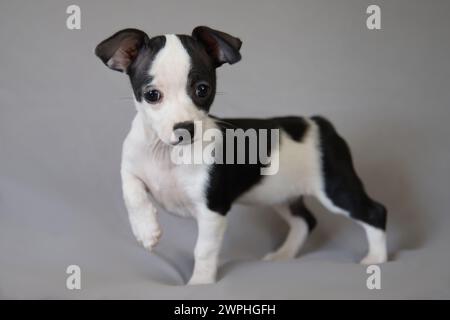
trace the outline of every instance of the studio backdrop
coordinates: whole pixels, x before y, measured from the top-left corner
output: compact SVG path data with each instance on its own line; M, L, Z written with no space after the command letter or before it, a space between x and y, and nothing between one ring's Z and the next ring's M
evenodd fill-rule
M380 1L343 0L261 1L153 1L149 0L111 1L1 0L0 5L0 298L68 298L210 299L397 298L450 298L449 212L450 60L450 2L444 0ZM95 45L116 31L129 27L141 29L151 36L166 34L189 34L197 25L206 25L235 35L242 40L241 62L218 69L218 93L210 113L226 117L264 117L286 115L310 116L318 114L330 119L352 148L355 166L369 193L386 205L389 213L387 233L389 261L380 266L380 288L368 287L369 269L357 263L365 254L367 245L362 228L343 217L330 213L312 198L306 203L317 215L319 224L296 259L280 262L263 262L261 258L281 243L287 230L283 221L269 209L239 206L232 208L220 260L218 283L204 286L184 286L193 269L193 252L197 231L196 222L160 212L163 236L152 254L134 240L123 201L120 177L121 146L136 112L128 77L108 70L94 54ZM80 288L70 286L70 278L76 272L80 277ZM370 5L379 7L379 17L371 17Z

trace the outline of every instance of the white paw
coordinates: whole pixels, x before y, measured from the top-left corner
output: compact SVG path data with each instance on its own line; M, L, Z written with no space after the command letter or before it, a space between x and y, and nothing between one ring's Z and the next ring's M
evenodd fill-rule
M200 285L211 284L216 282L214 276L196 276L194 274L188 282L187 285Z
M383 263L387 261L387 258L385 254L368 254L367 256L360 261L360 264L366 265L370 265L379 264Z
M157 245L161 237L162 232L158 223L153 223L145 222L137 220L133 220L131 224L133 232L138 242L144 246L144 248L150 251Z
M263 257L263 261L279 261L288 260L294 258L292 255L284 252L280 252L276 251L277 252L273 252L269 253Z
M162 231L161 230L158 225L158 227L151 230L147 232L145 232L140 241L144 248L150 251L158 244L160 239L162 235Z

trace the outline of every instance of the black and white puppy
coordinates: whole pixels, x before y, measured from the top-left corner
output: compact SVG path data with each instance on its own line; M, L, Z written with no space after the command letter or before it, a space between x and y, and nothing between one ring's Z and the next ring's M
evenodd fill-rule
M242 41L228 34L202 26L194 29L191 36L170 34L151 38L141 30L127 29L118 32L96 46L95 53L109 68L126 73L131 81L137 112L128 135L124 141L121 171L124 198L133 232L137 239L149 251L159 242L161 231L157 216L156 205L178 215L193 217L198 221L198 238L195 249L195 266L189 284L202 284L215 282L218 256L226 226L226 215L234 202L271 207L290 225L289 233L280 248L266 256L265 260L293 259L316 223L314 216L305 206L301 196L308 195L314 196L330 211L352 218L365 229L368 241L368 254L361 262L365 264L377 264L387 261L385 230L386 224L386 209L368 196L354 169L350 152L346 143L338 134L330 122L321 117L279 117L267 119L221 119L208 114L216 92L216 68L225 63L233 64L241 59L240 50ZM215 128L223 132L227 129L279 129L279 143L271 148L271 157L277 156L278 170L276 174L262 175L260 169L265 165L260 162L237 164L205 163L201 164L175 164L170 157L170 151L179 146L180 139L176 129L186 129L192 136L191 145L201 141L196 134L198 122L205 128ZM215 144L224 144L227 136L223 135Z

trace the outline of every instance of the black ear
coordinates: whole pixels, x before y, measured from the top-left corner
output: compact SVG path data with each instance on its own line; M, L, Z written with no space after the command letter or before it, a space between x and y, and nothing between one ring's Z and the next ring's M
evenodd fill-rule
M213 60L216 67L218 67L225 63L233 64L241 60L241 55L239 51L243 42L238 38L232 36L226 33L216 30L210 28L205 26L197 26L192 32L192 37L194 38L203 44L208 54Z
M120 31L98 44L95 50L95 54L102 60L105 65L114 70L126 73L129 66L139 54L139 50L146 44L148 43L149 39L145 32L135 29L125 29Z

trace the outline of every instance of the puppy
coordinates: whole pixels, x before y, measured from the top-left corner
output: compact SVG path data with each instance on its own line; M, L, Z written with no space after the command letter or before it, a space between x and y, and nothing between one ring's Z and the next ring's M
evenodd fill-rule
M194 252L195 260L194 269L189 284L205 284L215 282L218 264L218 256L227 222L226 216L234 202L274 208L289 225L289 232L283 244L276 250L266 256L266 260L293 259L316 224L315 218L305 205L302 197L306 195L314 196L331 212L345 215L359 223L366 232L368 243L368 254L361 262L365 264L377 264L387 261L385 232L386 224L386 208L368 196L354 169L349 148L330 122L322 117L278 117L266 119L221 119L208 114L216 93L216 68L225 63L234 64L241 59L240 50L242 42L229 34L200 25L194 29L191 35L169 35L150 37L142 31L133 29L119 31L98 45L94 51L105 65L114 70L126 73L130 80L137 112L123 146L121 173L124 199L134 235L146 249L152 250L162 236L155 205L177 215L195 218L198 224L198 238ZM219 130L221 136L212 143L215 148L223 147L231 141L226 131L276 130L279 134L275 143L258 136L258 147L267 146L270 161L278 163L275 174L261 174L268 164L258 159L257 163L205 161L198 163L175 163L171 155L174 150L193 146L204 141L199 128ZM254 152L248 143L244 143L244 152ZM180 130L188 134L189 139L181 136Z

